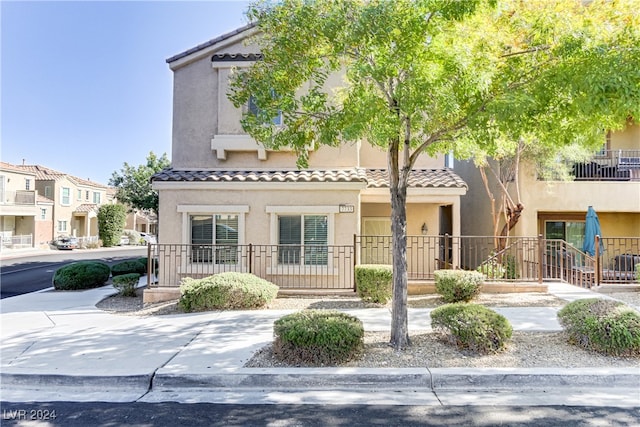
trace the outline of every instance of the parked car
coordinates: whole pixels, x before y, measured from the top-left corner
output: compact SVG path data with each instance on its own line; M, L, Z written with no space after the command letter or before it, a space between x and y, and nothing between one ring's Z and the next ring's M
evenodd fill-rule
M129 237L125 235L122 235L118 244L118 245L122 246L124 245L128 245L130 244Z
M70 250L74 249L78 247L78 241L76 237L68 236L59 236L53 243L56 248L60 250Z
M147 233L141 232L140 233L142 240L144 240L145 243L143 244L156 244L157 242L157 240L155 236Z

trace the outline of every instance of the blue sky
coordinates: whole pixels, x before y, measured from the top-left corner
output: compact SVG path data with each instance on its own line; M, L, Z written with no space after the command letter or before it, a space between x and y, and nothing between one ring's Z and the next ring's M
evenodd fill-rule
M249 1L42 1L38 2L1 0L1 54L1 121L0 160L14 164L39 164L106 185L114 171L120 171L124 162L135 166L144 163L149 152L171 155L172 75L165 59L245 24L245 12Z

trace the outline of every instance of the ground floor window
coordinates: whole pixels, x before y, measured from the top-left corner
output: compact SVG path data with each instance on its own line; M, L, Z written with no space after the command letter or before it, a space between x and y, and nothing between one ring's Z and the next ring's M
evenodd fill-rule
M278 264L292 264L315 265L326 266L328 261L328 219L327 215L278 215L278 243L280 246L278 252Z
M58 232L66 232L67 230L67 221L58 221Z
M575 247L581 249L584 243L585 227L585 221L545 221L545 239L558 239L563 240Z
M216 264L237 264L238 260L238 239L239 217L237 214L215 214L213 215L190 215L190 221L191 244L197 246L193 248L192 259L193 262L212 262Z

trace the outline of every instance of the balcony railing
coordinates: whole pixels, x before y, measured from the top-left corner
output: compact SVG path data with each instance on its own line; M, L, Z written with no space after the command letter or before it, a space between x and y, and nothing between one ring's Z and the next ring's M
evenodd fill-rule
M577 181L640 181L640 150L602 150L596 154L592 160L580 163L566 163L567 169L571 177ZM558 175L554 175L549 179L559 179Z
M34 191L25 190L9 191L6 190L0 193L0 203L6 205L35 205L36 197L36 192Z

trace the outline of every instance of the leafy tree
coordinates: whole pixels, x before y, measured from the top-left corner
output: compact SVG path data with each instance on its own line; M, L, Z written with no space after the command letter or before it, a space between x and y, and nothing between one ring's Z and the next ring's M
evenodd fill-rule
M136 167L132 166L125 162L120 172L113 172L109 184L117 189L116 197L118 201L134 209L151 211L157 214L159 201L157 191L153 190L150 181L152 175L170 166L170 163L165 152L161 157L157 157L153 152L150 152L146 159L146 163Z
M100 206L97 217L98 221L99 236L103 243L103 246L108 247L114 246L118 244L124 228L126 219L126 209L124 205L118 204L109 204Z
M308 167L310 146L337 146L345 141L364 140L387 151L390 190L394 279L390 344L398 350L410 344L407 321L406 201L409 176L418 156L454 151L458 158L498 158L515 152L520 142L552 150L576 142L591 146L605 128L617 129L628 116L640 117L639 53L637 0L600 1L438 0L282 0L277 2L259 1L250 6L246 15L261 30L256 39L263 59L233 75L229 97L237 108L246 105L251 96L257 108L242 118L243 129L270 148L289 146L296 150L299 167ZM275 126L271 119L282 112L284 126Z

